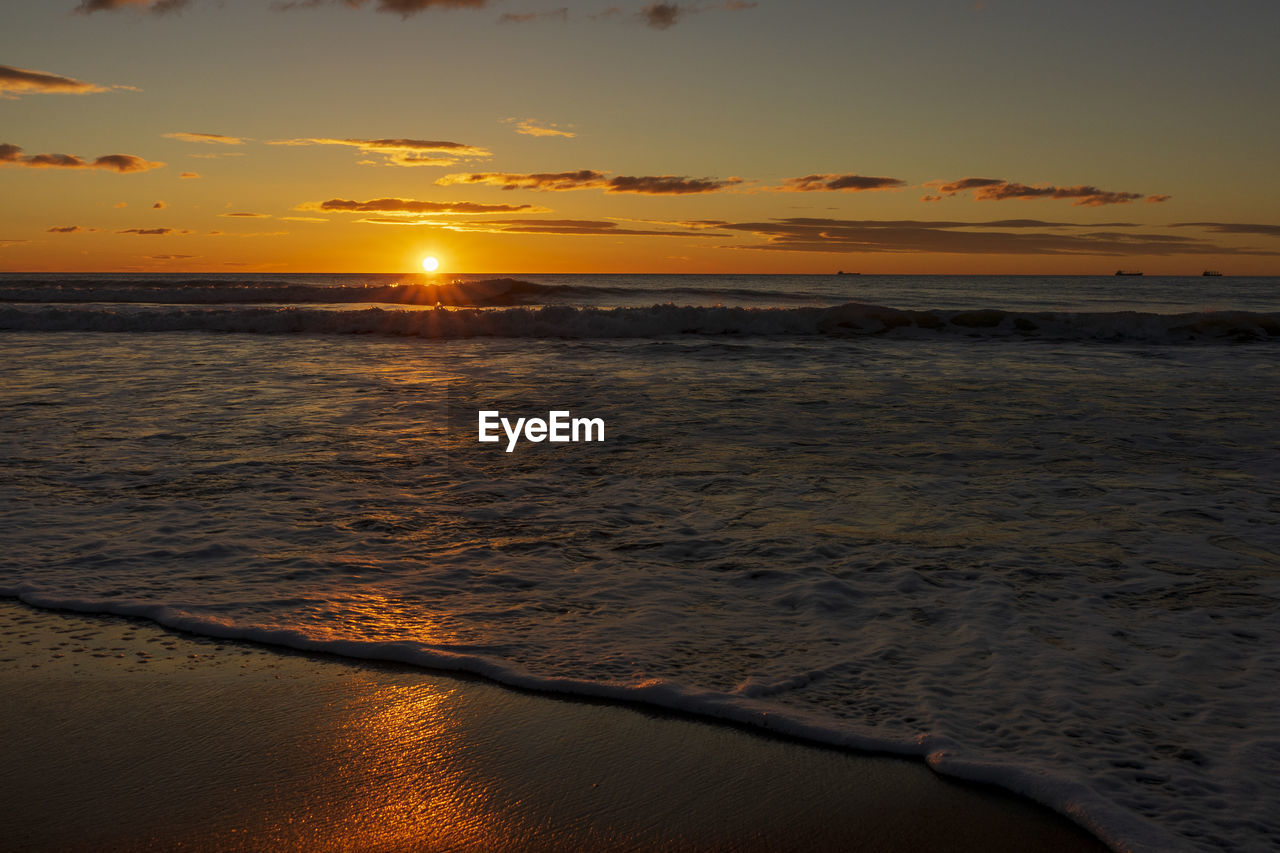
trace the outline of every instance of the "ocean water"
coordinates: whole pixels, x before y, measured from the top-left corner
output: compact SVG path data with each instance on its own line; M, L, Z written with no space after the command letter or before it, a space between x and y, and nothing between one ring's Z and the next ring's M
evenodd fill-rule
M508 684L642 702L740 721L826 743L918 755L942 773L999 784L1059 809L1120 850L1268 850L1280 843L1280 496L1280 280L1234 278L751 276L512 276L433 280L413 276L1 276L0 593L42 606L138 615L199 633L475 672ZM543 418L553 408L606 421L603 444L481 444L475 439L478 409Z

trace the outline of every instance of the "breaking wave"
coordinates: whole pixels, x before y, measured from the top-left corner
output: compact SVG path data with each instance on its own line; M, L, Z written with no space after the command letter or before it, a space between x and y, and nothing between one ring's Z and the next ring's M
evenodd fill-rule
M640 338L682 336L880 336L896 338L933 338L938 336L1066 341L1161 343L1280 341L1280 312L1219 311L1167 314L1132 312L1023 312L992 309L916 311L856 303L828 307L759 308L662 305L610 308L559 305L538 307L400 309L251 306L204 307L163 305L0 305L0 330L35 332L74 331L109 332L156 332L197 331L266 334L363 334L450 339L482 337L523 338Z
M354 303L458 307L493 307L568 302L591 304L625 298L651 301L690 300L706 305L724 301L765 299L782 303L831 302L829 296L811 292L780 292L769 288L731 286L702 279L685 283L616 286L601 282L576 284L546 284L505 277L454 281L442 284L393 281L369 282L298 281L287 278L234 280L223 278L92 278L80 279L0 278L0 303L119 303L183 305L280 304L293 305Z

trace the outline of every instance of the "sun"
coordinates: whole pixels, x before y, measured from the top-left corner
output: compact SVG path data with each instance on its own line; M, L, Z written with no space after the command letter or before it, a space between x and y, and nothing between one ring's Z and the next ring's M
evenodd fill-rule
M429 272L434 272L439 268L440 264L439 260L431 255L422 259L421 264L424 271Z

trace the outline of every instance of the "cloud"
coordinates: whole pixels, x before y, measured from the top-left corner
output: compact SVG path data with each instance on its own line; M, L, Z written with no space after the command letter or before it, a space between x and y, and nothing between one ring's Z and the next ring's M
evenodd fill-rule
M783 184L778 190L788 192L831 191L853 192L891 189L907 186L906 182L900 179L885 177L870 177L853 174L813 174L805 176L784 179Z
M167 207L167 203L161 200L162 201L156 201L152 206L153 209L163 209Z
M492 156L487 149L455 142L397 138L370 139L334 138L301 138L297 139L273 140L267 144L286 146L333 145L355 147L362 152L382 155L388 164L403 166L444 166L453 165L459 160L483 159Z
M244 138L210 133L186 132L172 132L163 134L162 137L188 142L206 144L241 145L246 141Z
M553 173L479 173L446 175L436 181L437 185L488 185L500 187L505 190L528 189L543 191L567 191L585 189L602 189L608 193L632 193L656 195L673 195L715 192L742 183L740 178L717 179L711 178L694 179L682 176L622 176L608 177L607 173L585 169L576 171Z
M744 0L727 0L727 2L708 5L700 4L687 5L672 3L648 3L637 14L641 21L652 28L663 30L669 29L686 15L709 11L739 11L756 7L757 2L744 2Z
M1031 186L1002 179L971 177L952 182L933 181L923 185L935 190L937 194L924 196L923 201L937 201L970 191L976 200L1000 201L1011 199L1031 200L1036 199L1074 199L1073 206L1100 206L1112 204L1122 204L1144 199L1144 195L1140 193L1109 191L1086 185L1063 187L1048 185ZM1170 196L1149 196L1147 200L1162 201Z
M262 213L244 212L230 212L219 214L220 217L237 218L271 218L271 215Z
M1148 203L1162 203L1172 198L1172 196L1167 194L1156 194L1147 196L1145 200Z
M457 231L482 231L492 233L507 233L559 235L607 236L709 237L727 235L704 232L699 233L683 230L634 229L621 227L615 221L581 220L565 219L561 220L507 219L460 223L434 223Z
M576 133L560 129L553 123L540 123L535 119L521 119L509 118L504 120L505 123L515 123L517 133L537 137L556 136L570 138L576 137Z
M665 3L652 3L645 6L638 14L649 27L666 30L675 24L681 13L681 9L677 4Z
M363 224L388 225L403 226L428 226L446 228L452 228L451 224L443 221L435 220L423 220L404 218L362 218L354 221Z
M154 14L163 14L180 10L189 5L190 0L81 0L80 4L74 11L80 14L91 14L98 11L116 11L127 8L134 8Z
M187 171L181 173L179 177L182 179L197 179L201 178L201 174L194 172Z
M314 223L319 222L329 222L330 220L326 218L316 217L294 216L279 217L283 221L308 222Z
M92 161L87 161L73 155L49 154L23 155L20 147L5 143L0 143L0 166L18 166L39 168L99 169L121 173L140 172L163 167L165 163L148 161L134 155L114 154L101 156Z
M673 220L651 219L634 219L619 217L609 217L613 220L627 222L635 222L654 225L661 225L670 227L696 231L722 228L728 223L724 220Z
M18 245L27 244L31 242L30 240L22 239L0 239L0 248Z
M371 3L377 12L397 14L406 19L431 9L482 9L489 6L488 0L275 0L271 7L278 11L295 11L339 4L358 11ZM667 29L686 15L707 11L738 11L756 7L758 3L742 0L728 0L714 4L648 3L635 16L644 23L658 29ZM84 15L99 11L117 11L128 8L158 14L178 11L191 5L194 0L82 0L75 11ZM507 12L500 16L499 23L525 23L544 18L556 18L566 22L569 17L569 7L565 6L541 12ZM587 13L586 17L592 20L608 19L624 14L621 8L613 6L596 13Z
M1175 223L1170 227L1196 227L1205 229L1214 233L1231 234L1249 234L1276 237L1280 237L1280 225L1270 224L1235 223L1203 222L1188 222L1184 223Z
M165 236L177 233L190 233L189 231L179 232L172 228L166 227L158 227L154 228L134 228L117 230L115 233L120 234L132 234L146 236Z
M197 258L201 256L188 254L159 254L155 255L148 255L147 258L155 260L181 260Z
M297 209L306 210L357 212L372 212L388 214L485 214L519 212L539 212L546 210L530 205L484 204L468 202L437 202L392 198L381 198L368 201L358 201L339 199L331 199L317 204L311 203L302 205Z
M17 98L20 94L41 93L59 93L80 94L97 93L108 91L108 87L99 86L75 79L40 71L0 65L0 99Z
M606 173L585 169L575 171L552 173L509 173L495 172L446 175L438 179L435 183L442 186L455 185L485 185L498 186L505 190L530 189L549 191L562 191L603 187L606 182Z
M46 233L61 234L97 232L100 229L94 228L82 228L73 224L72 226L55 226L46 229Z
M397 14L406 19L413 15L431 8L484 8L487 4L487 0L376 0L376 11ZM313 8L322 5L326 5L326 0L289 0L289 2L277 2L274 6L277 10L286 11L297 9ZM370 0L328 0L328 2L339 2L350 8L360 9Z
M970 223L961 222L902 220L895 221L788 218L760 222L724 223L723 229L764 238L766 242L756 245L728 247L763 250L838 253L889 253L1004 254L1130 256L1208 255L1213 254L1280 255L1280 253L1250 248L1223 247L1204 240L1164 234L1139 234L1102 230L1073 233L1077 229L1135 226L1119 222L1108 226L1017 220Z
M742 183L742 179L733 177L722 180L710 178L691 179L686 177L665 176L620 177L610 178L605 192L614 193L666 194L694 194L718 191Z
M520 13L505 13L498 19L500 23L526 23L540 19L549 18L556 18L566 23L568 19L568 7L562 7L557 9L540 12Z

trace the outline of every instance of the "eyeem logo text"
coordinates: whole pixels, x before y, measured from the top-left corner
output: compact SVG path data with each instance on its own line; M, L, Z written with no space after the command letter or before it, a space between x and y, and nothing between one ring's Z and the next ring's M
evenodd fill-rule
M518 418L513 421L504 417L496 410L480 410L478 414L478 442L498 442L502 440L499 430L506 435L507 443L506 452L512 452L521 437L528 441L536 443L547 441L555 443L603 442L605 437L605 426L603 418L573 418L568 410L554 410L549 412L546 420L539 418Z

